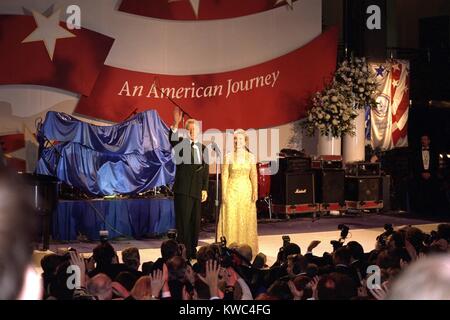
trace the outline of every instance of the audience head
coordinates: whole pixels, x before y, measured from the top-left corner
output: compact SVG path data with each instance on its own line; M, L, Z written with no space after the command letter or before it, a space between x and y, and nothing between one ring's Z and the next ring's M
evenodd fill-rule
M137 280L132 290L131 291L131 295L134 299L139 300L147 300L151 299L152 292L151 291L151 280L150 276L143 276Z
M11 173L5 169L0 169L0 300L11 299L20 299L22 294L32 294L33 288L28 287L32 284L26 282L28 273L34 272L31 266L32 249L32 244L35 234L35 210L33 206L30 193L24 190L32 190L21 182L16 174ZM41 293L42 287L40 288L34 288L37 299Z
M114 280L116 282L120 283L126 290L130 292L138 279L138 277L132 273L127 271L123 271L118 274Z
M164 241L161 245L161 256L163 260L163 261L167 261L173 257L179 255L180 255L179 249L179 245L177 241L172 239L171 239Z
M288 243L283 249L281 257L283 263L286 262L287 262L287 258L292 255L301 254L301 250L299 246L297 244L293 243Z
M450 300L450 255L438 255L420 259L411 265L394 281L387 299L394 300Z
M311 286L310 287L311 278L307 276L297 276L293 281L294 284L296 288L301 294L301 300L306 300L312 298L312 294L313 294Z
M87 282L87 289L90 294L96 297L100 300L111 300L112 298L112 282L110 278L106 275L101 273L95 276Z
M250 263L251 263L253 259L253 255L252 248L248 245L243 244L245 245L240 245L237 249L237 250L241 256L242 256Z
M116 253L112 245L108 242L104 242L96 246L93 250L93 258L97 265L97 267L102 267L106 266L111 265L116 257Z
M287 267L287 271L288 275L293 276L299 275L301 273L305 273L307 269L308 263L308 259L300 254L295 254L297 255L292 255L288 257Z
M198 270L196 270L200 273L204 273L206 268L206 263L208 260L212 260L219 261L219 257L220 249L217 245L213 244L209 245L207 245L200 248L197 253L197 258Z
M294 298L293 297L288 284L286 281L276 280L270 287L267 292L269 296L273 297L277 300L291 300Z
M145 275L150 275L153 269L153 267L154 263L152 262L146 262L142 264L142 273Z
M349 300L357 296L357 288L355 283L353 279L346 275L339 273L332 273L322 276L318 283L317 288L318 300Z
M346 246L350 252L351 260L356 261L356 260L360 261L364 260L364 250L361 244L355 241L349 241Z
M351 261L351 251L346 247L340 247L342 248L338 248L333 254L333 261L334 265L342 265L349 266Z
M122 251L122 259L123 263L133 270L138 270L140 265L140 256L139 251L136 247L132 247L126 249Z
M187 265L187 263L185 259L179 256L176 256L167 261L167 266L169 274L169 281L172 280L184 281Z

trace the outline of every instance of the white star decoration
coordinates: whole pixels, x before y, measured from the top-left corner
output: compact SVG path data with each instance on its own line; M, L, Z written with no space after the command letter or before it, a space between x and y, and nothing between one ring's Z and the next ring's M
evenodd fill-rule
M392 69L396 71L400 71L400 68L399 64L393 64L392 67Z
M392 80L392 84L394 87L398 87L399 85L399 81L395 80L393 82Z
M191 5L195 15L198 20L199 7L200 5L200 0L187 0L189 1ZM184 0L168 0L169 3L173 2L182 1Z
M58 10L51 15L50 17L46 17L40 13L33 10L32 13L34 17L37 27L34 31L23 40L22 43L34 42L37 41L43 41L44 43L50 58L53 62L53 57L57 39L60 39L74 37L76 36L59 25L60 10Z
M288 4L289 6L292 10L293 6L293 1L295 0L277 0L277 1L274 6L276 6L280 4L281 3L286 2L287 6Z

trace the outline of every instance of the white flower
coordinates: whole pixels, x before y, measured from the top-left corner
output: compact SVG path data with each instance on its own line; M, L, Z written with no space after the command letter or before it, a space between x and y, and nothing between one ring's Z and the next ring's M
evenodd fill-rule
M332 102L335 103L338 101L338 97L337 96L333 96L331 99Z
M333 118L332 123L333 125L337 126L339 122L338 120L334 119Z

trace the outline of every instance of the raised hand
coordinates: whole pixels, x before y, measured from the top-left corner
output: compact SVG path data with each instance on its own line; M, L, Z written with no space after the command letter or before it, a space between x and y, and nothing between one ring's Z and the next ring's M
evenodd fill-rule
M315 300L318 300L317 290L317 286L320 279L319 276L315 276L311 281L309 284L310 287L312 291L312 295Z
M307 249L307 252L312 252L312 250L318 246L321 242L322 241L317 240L313 240L315 241L312 241L309 245Z
M208 195L207 191L203 190L202 193L202 197L201 201L202 203L206 201L208 196Z
M182 120L183 116L183 112L177 107L175 107L173 112L174 122L174 127L177 128L179 124Z
M220 268L216 260L208 260L206 263L206 272L205 277L199 274L199 278L206 284L209 286L210 290L210 296L214 296L218 295L218 285Z
M288 285L292 295L293 295L293 300L301 300L303 293L297 289L293 281L291 280L289 280L288 283Z
M163 273L164 272L159 269L156 270L152 272L154 273L151 275L150 276L151 288L152 296L157 297L159 296L162 289L165 283Z
M388 282L384 282L379 289L369 289L370 292L374 298L378 300L382 300L386 299L389 290L388 286Z

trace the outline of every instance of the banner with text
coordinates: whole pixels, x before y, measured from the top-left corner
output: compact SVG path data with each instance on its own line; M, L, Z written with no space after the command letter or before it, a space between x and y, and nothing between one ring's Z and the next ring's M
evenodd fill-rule
M220 130L238 128L267 128L295 121L303 117L311 94L320 89L330 80L335 69L337 53L338 30L333 27L303 47L276 59L254 66L229 72L200 75L163 75L131 71L109 66L103 68L90 95L81 98L75 112L92 117L118 122L125 120L132 114L150 109L156 109L164 121L171 124L173 105L172 100L181 106L189 115L202 121L203 129L215 128Z

